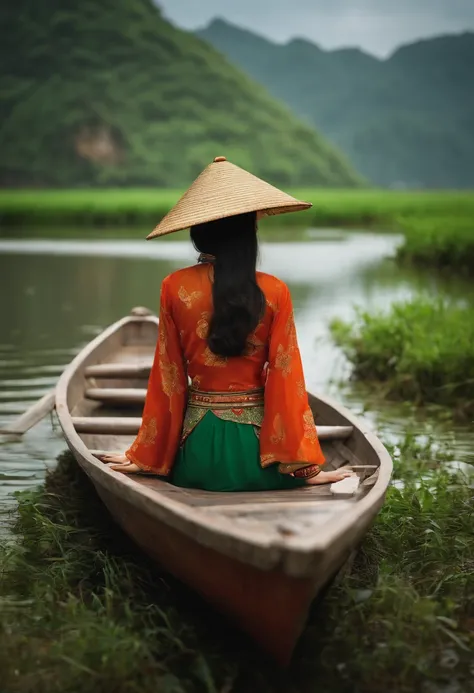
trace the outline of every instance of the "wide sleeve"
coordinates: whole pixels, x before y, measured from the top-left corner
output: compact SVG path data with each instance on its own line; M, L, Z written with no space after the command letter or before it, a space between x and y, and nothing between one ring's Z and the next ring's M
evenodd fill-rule
M170 301L168 297L166 280L163 281L161 293L158 339L152 368L150 374L141 427L135 441L126 453L128 459L144 470L167 476L170 472L179 446L186 401L187 380L178 331L172 317Z
M318 439L315 425L306 390L300 353L297 342L292 303L290 293L286 285L282 284L279 299L275 309L270 335L267 378L265 388L264 419L260 434L260 445L261 463L263 467L279 462L279 472L290 473L309 465L323 465L324 457Z

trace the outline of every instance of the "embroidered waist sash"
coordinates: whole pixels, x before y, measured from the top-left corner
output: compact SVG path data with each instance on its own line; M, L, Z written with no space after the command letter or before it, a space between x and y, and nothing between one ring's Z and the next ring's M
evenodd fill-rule
M194 428L202 419L209 410L222 419L239 423L252 425L258 428L262 427L264 408L264 389L260 388L242 392L231 391L219 392L206 392L190 387L188 393L188 400L186 412L184 418L181 440L181 446Z
M237 423L253 425L257 436L263 423L264 411L264 388L260 388L241 392L232 391L218 392L206 392L190 387L188 391L188 401L184 419L181 440L181 446L192 431L209 411L220 418ZM293 475L302 478L310 478L320 472L319 466L311 463L296 462L296 463L279 464L280 473Z
M219 409L239 409L248 407L263 406L264 400L264 388L259 388L247 391L237 392L237 391L215 392L204 392L191 387L189 389L188 402L188 406L202 407L210 410Z

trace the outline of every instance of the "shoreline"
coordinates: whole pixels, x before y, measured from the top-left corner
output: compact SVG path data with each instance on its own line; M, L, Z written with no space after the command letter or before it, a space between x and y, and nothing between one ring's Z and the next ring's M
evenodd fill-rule
M399 263L422 268L432 268L438 271L451 270L471 277L474 273L474 191L410 191L371 189L299 189L289 190L294 197L311 202L312 208L300 214L284 214L260 220L261 237L276 237L291 227L296 235L307 234L308 229L371 230L383 233L399 233L405 237L396 254ZM38 238L46 228L53 237L69 238L82 232L94 236L104 232L129 235L141 228L144 236L166 215L182 194L179 190L157 189L4 190L0 190L0 238L30 235ZM186 232L178 232L173 238L185 237Z
M21 190L0 189L0 226L70 224L100 226L130 226L156 224L171 209L183 192L179 190L155 189L138 189ZM445 217L472 217L474 213L474 191L394 191L378 189L300 189L289 190L290 194L313 203L312 209L300 214L284 214L272 218L273 224L317 226L331 225L346 227L362 226L370 228L390 226L394 230L399 229L404 217L424 218L435 215Z

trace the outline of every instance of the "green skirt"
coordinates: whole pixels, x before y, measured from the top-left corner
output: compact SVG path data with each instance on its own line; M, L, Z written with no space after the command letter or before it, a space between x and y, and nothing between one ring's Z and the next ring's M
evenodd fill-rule
M176 486L214 491L264 491L296 488L305 484L304 480L296 479L292 476L280 474L276 464L265 468L260 465L259 441L253 426L249 424L242 424L220 419L209 410L187 438L177 454L170 480Z

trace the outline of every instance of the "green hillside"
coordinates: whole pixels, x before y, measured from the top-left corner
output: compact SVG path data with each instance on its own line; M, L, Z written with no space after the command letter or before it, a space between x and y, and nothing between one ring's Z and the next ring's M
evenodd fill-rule
M225 60L211 47L191 34L176 29L165 21L151 0L23 0L4 0L0 9L0 54L2 69L0 80L0 186L47 186L128 185L185 186L215 155L224 153L229 159L280 185L353 186L361 181L339 153L311 129Z
M386 60L380 60L357 49L326 51L307 41L298 39L281 46L220 20L216 20L198 34L267 88L271 94L287 103L295 113L313 124L343 152L360 172L375 184L387 186L436 187L460 188L474 186L474 90L472 86L472 67L474 63L474 34L470 33L421 41L401 48Z

